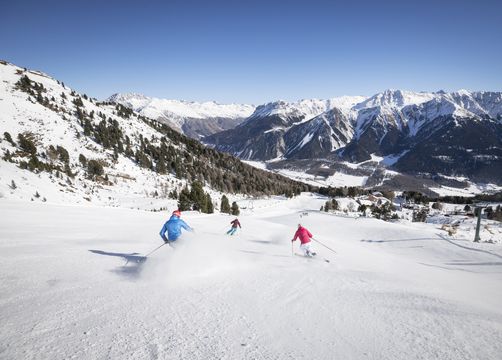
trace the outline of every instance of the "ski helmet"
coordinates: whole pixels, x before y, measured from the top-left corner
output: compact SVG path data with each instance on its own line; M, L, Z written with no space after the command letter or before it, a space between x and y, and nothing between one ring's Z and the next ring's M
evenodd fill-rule
M174 210L176 211L173 211L172 215L176 215L177 217L181 217L181 212L178 210Z

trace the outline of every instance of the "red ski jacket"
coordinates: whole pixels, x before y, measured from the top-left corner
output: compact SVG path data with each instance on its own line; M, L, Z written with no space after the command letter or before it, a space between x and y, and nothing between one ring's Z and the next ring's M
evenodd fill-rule
M294 236L293 241L295 241L298 237L300 240L301 244L305 244L310 242L311 241L310 238L314 236L304 227L299 227Z

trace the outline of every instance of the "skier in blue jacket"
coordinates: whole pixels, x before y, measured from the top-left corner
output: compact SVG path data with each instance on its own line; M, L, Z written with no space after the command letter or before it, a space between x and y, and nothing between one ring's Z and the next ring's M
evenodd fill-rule
M187 223L180 219L181 213L179 210L175 210L169 220L165 223L160 232L160 236L161 236L165 243L176 241L180 237L182 228L189 231L194 231ZM167 239L165 234L167 231Z

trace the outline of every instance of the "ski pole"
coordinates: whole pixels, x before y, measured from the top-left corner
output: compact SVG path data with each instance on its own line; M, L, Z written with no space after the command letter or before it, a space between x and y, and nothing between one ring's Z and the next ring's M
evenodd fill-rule
M167 244L166 242L164 243L153 250L146 255L145 254L145 258L147 257L157 250L163 246Z
M321 242L313 238L310 238L314 241L318 243L328 249L334 253L338 253L336 251L327 246Z

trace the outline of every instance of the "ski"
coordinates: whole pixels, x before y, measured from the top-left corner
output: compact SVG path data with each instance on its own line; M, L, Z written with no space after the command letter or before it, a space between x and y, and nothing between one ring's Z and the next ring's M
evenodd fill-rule
M318 257L316 256L307 256L300 254L296 253L293 255L300 257L308 259L315 259ZM330 260L325 258L317 258L321 260L322 260L327 263L330 263Z

